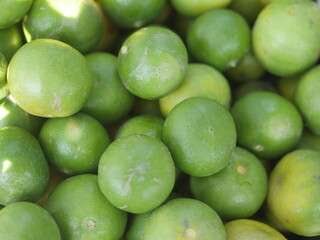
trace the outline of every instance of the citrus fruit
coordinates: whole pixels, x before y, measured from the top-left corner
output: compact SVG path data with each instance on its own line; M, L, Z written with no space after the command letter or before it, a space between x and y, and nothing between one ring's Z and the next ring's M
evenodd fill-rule
M293 0L286 0L282 1L274 1L263 9L258 16L253 28L252 37L253 48L257 57L266 70L275 75L283 77L297 74L307 69L311 66L319 59L320 49L318 42L320 35L320 9L318 5L312 1L306 0L297 1Z
M98 185L97 176L92 174L83 174L76 176L70 177L59 184L50 195L45 206L48 211L56 221L61 232L62 239L67 240L115 240L120 238L124 232L127 220L127 213L116 208L104 197L100 190Z
M122 45L118 57L118 69L121 80L127 89L135 95L141 98L148 99L157 99L169 93L178 87L181 83L184 77L187 64L187 52L184 44L180 38L173 32L166 28L158 26L150 26L138 30L128 37Z
M23 22L23 29L27 42L28 42L41 38L47 38L59 40L68 44L75 48L81 52L84 53L88 52L96 47L102 36L103 29L102 18L99 8L100 6L93 0L70 0L66 1L62 0L34 0L33 4L31 8Z
M230 113L220 104L214 100L202 97L191 97L181 102L172 109L165 121L163 129L163 140L170 150L177 166L184 172L190 175L202 177L211 175L223 169L227 164L235 147L236 141L236 131L234 123Z
M133 1L129 1L107 0L99 0L98 2L100 3L103 9L110 18L118 25L123 28L132 29L136 28L140 28L145 25L152 22L154 20L161 14L164 9L166 4L166 0L155 0Z
M247 23L243 17L235 11L227 9L215 9L198 16L191 25L188 31L187 38L187 45L192 55L197 61L206 63L222 71L235 67L245 56L249 50L250 44L250 29Z
M319 79L320 75L320 64L306 73L301 78L298 82L294 92L294 101L301 113L301 114L305 121L307 126L310 130L313 133L320 136L320 104L316 104L320 102L320 93L319 95L320 87L320 83Z
M182 15L190 17L196 17L206 12L216 8L221 8L225 7L231 3L231 0L172 0L171 2L175 10Z
M231 99L231 92L229 84L226 78L217 70L212 67L205 64L197 64L193 63L188 65L185 77L182 83L177 89L163 97L159 101L161 111L164 116L168 115L172 108L180 102L190 97L206 97L211 98L215 100L227 108L229 108L230 103Z
M248 218L255 214L261 206L266 198L268 182L267 181L267 174L265 168L257 157L248 151L242 148L236 147L231 157L227 166L219 172L207 177L191 177L190 181L190 185L192 192L196 198L204 202L214 209L223 220L230 220L244 218Z
M116 134L116 139L122 137L137 134L142 134L162 140L162 132L164 121L162 118L150 115L140 115L131 118L121 125Z
M263 223L255 220L247 219L239 219L227 223L225 226L226 231L227 235L227 240L239 240L237 239L246 240L251 240L255 239L264 240L286 240L286 238L279 232L266 224Z
M319 208L320 202L318 187L319 186L320 166L320 152L312 150L302 149L293 151L285 155L277 164L270 175L269 184L269 190L267 200L270 211L279 222L281 224L290 231L296 234L304 236L316 236L320 235L320 212Z
M110 140L107 132L101 124L95 119L81 112L68 117L48 119L44 124L40 131L39 140L45 154L50 164L63 173L67 175L72 175L84 173L89 173L97 171L99 161L102 154L110 143Z
M6 83L6 79L7 69L8 63L4 55L0 52L0 88L4 86Z
M312 134L309 130L305 128L302 134L298 144L296 147L298 149L309 149L313 150L320 151L320 136L318 136L314 134Z
M33 203L27 202L17 202L9 205L4 208L0 211L0 239L11 240L38 240L42 239L51 240L61 240L60 232L56 223L50 214L44 209Z
M160 140L144 135L132 135L120 138L111 143L102 156L99 163L98 174L98 181L102 192L113 205L125 211L133 213L142 213L150 211L158 206L166 200L174 186L175 176L175 170L173 161L169 151L165 145Z
M94 74L94 85L93 90L88 100L82 110L84 112L92 116L98 120L104 125L108 125L117 121L129 113L134 101L134 97L123 85L118 75L117 68L117 58L111 54L101 52L97 52L86 55L87 60L90 68Z
M146 115L144 114L152 115L160 117L162 117L161 110L160 112L159 100L148 100L136 97L135 101L133 105L131 113L134 115Z
M3 10L0 16L0 29L3 29L8 28L12 26L17 23L23 18L30 8L33 2L33 0L22 0L16 1L6 0L2 0L0 3L0 8Z
M275 93L259 91L248 94L236 101L231 110L232 115L237 129L237 140L239 145L244 147L251 151L261 158L277 158L294 148L298 142L303 129L302 119L296 107L288 100Z
M0 175L0 204L5 205L19 201L37 201L44 192L49 181L49 173L48 164L38 141L35 137L23 129L16 127L4 127L0 129L0 164L1 168Z
M261 1L262 0L233 0L229 6L229 8L241 14L247 21L250 25L253 25L254 24L257 17L261 10L263 9L264 5Z
M202 240L212 239L219 240L226 240L226 233L222 221L216 212L203 202L194 199L178 198L170 201L153 211L146 224L142 240L189 240L193 239Z
M0 104L0 129L1 127L10 126L14 126L19 127L31 133L36 137L38 137L39 131L43 124L45 119L32 115L26 112L20 108L10 94L8 97L4 98L2 102Z
M288 77L280 78L277 83L277 89L280 95L281 95L291 101L293 101L295 89L298 82L301 77L301 75L296 75Z
M60 41L51 39L38 39L26 44L18 50L9 64L7 79L9 88L12 95L20 107L27 112L34 115L46 117L63 117L72 115L81 109L88 99L92 89L93 81L93 75L84 56L74 48Z

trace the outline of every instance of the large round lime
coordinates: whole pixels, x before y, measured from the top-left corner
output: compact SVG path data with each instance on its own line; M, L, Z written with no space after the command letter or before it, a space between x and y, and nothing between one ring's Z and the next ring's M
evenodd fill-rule
M227 164L235 147L236 141L236 132L235 125L230 113L220 104L214 100L202 97L192 97L183 101L174 107L166 118L163 130L163 139L165 143L169 148L176 164L182 171L190 175L202 177L211 175L223 169Z
M92 89L93 83L93 75L84 56L79 52L70 46L60 41L51 39L38 39L26 44L18 50L9 64L7 79L9 88L12 95L20 107L27 112L34 115L46 117L63 117L71 115L80 110L85 104L88 99Z

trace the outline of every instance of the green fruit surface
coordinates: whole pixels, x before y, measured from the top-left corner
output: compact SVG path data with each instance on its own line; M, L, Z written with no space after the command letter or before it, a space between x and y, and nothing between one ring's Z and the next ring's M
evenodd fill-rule
M25 43L24 37L22 31L20 24L16 24L6 29L0 29L0 50L8 62L9 62L18 49Z

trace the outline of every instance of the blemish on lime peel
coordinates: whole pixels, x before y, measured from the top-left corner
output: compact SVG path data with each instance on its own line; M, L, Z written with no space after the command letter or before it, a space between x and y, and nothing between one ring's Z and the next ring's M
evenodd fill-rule
M197 235L195 230L191 228L190 228L186 229L186 230L184 234L185 239L187 240L191 240L196 239L196 237Z
M240 164L240 165L237 166L236 169L238 173L242 175L246 173L247 169L246 167Z

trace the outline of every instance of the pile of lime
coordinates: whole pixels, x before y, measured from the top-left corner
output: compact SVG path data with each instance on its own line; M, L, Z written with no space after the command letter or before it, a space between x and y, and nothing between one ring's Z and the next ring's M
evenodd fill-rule
M320 7L316 1L305 0L39 0L1 0L0 8L0 240L273 240L320 239L320 64Z

